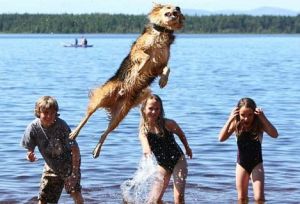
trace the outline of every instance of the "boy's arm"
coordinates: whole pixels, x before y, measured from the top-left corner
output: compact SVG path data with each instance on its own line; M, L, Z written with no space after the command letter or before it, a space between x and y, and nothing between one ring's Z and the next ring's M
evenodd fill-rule
M81 159L79 146L78 145L76 141L75 140L71 140L71 147L72 163L72 174L73 176L77 176L79 172L80 168L80 159Z
M21 142L21 146L27 149L26 159L31 162L33 162L37 160L36 156L35 155L34 151L36 144L34 137L35 139L35 130L32 126L32 124L29 124L26 129L22 138Z
M71 146L72 162L72 172L70 176L66 178L65 184L65 188L71 191L72 193L75 189L75 187L78 181L79 179L80 181L80 151L77 142L74 140L70 140L69 142Z
M29 150L28 148L26 159L31 162L33 162L37 160L36 156L35 155L34 150Z

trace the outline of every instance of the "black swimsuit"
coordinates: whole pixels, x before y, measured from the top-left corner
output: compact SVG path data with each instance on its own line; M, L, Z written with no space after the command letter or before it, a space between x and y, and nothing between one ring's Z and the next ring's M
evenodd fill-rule
M237 135L237 144L238 148L237 163L240 164L250 175L255 166L263 162L262 157L262 152L261 143L258 138L257 134L253 133L250 131L246 132L242 132L238 137Z
M167 133L166 135L162 136L149 132L148 131L147 137L151 150L155 156L156 159L158 164L167 170L171 172L173 172L173 170L175 166L180 158L184 153L176 142L174 136L171 132L166 131Z

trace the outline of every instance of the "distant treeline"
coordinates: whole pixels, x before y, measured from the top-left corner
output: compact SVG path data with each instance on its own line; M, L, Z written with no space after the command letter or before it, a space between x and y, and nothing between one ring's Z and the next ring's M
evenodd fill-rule
M104 14L98 14L93 14L12 14L0 14L0 33L140 33L148 21L146 15ZM222 15L200 16L186 16L185 27L179 32L184 33L291 33L289 34L300 33L300 14L297 16L260 16L238 15Z

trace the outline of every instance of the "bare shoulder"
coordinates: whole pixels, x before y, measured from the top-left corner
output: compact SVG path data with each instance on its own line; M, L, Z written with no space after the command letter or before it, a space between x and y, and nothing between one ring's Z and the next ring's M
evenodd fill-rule
M176 121L172 119L167 119L166 117L165 122L165 127L169 130L173 130L178 128L178 125Z

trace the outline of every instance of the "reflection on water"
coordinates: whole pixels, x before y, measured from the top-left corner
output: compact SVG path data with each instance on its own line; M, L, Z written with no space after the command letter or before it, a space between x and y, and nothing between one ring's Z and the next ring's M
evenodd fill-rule
M188 159L189 169L186 191L186 203L236 203L235 176L236 146L234 136L224 143L219 143L217 139L218 132L226 120L232 108L241 97L249 96L254 99L277 128L280 135L278 139L273 139L265 135L263 143L263 156L266 176L265 181L266 197L269 203L297 203L300 199L299 174L300 164L298 160L300 140L296 140L300 134L300 87L298 81L300 77L300 37L295 35L179 35L171 49L170 67L171 71L168 85L160 90L157 79L152 86L153 91L161 96L164 101L166 117L174 119L178 122L184 131L194 152L194 159ZM36 199L43 166L43 161L38 153L39 160L32 164L25 160L25 150L20 147L19 143L24 130L28 123L34 119L33 113L34 103L41 95L51 95L56 97L59 103L61 116L73 129L84 115L87 103L89 90L103 83L112 76L134 42L136 35L94 35L87 38L95 47L87 49L63 48L62 44L73 40L76 35L26 36L0 36L0 99L0 116L2 123L0 130L0 164L2 168L0 174L0 201L8 203L26 203ZM142 153L138 138L139 110L135 107L115 131L110 134L106 140L99 158L93 159L91 153L107 123L105 112L100 110L95 113L82 130L78 138L82 156L82 178L83 194L87 203L122 203L122 192L120 185L126 181L132 179L138 167ZM172 181L164 197L164 201L173 202ZM73 200L64 192L59 203L69 203ZM253 195L251 186L249 192L251 202Z

